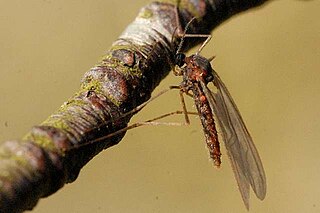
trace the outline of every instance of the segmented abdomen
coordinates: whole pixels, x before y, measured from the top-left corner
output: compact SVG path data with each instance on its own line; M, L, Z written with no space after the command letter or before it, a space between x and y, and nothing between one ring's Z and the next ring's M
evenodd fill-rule
M209 150L210 156L213 160L215 166L219 167L221 163L221 161L220 156L221 158L220 146L219 142L216 128L213 115L212 110L210 107L209 103L200 83L201 82L193 82L193 86L191 89L193 93L193 97L195 101L195 104L199 114L203 128L206 140L206 143Z

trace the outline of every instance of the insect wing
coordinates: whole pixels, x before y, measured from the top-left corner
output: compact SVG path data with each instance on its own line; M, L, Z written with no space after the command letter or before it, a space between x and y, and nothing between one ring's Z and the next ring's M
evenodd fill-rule
M225 85L215 71L213 71L214 77L213 83L217 88L217 92L211 92L203 81L202 84L204 91L208 96L210 105L217 117L218 122L225 144L229 158L231 162L241 195L246 206L249 210L249 182L258 199L264 200L266 193L266 179L264 170L257 150L237 108Z

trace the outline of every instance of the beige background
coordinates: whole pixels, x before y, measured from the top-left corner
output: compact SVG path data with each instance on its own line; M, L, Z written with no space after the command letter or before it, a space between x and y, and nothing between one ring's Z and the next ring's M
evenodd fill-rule
M251 204L251 212L320 212L320 73L320 1L302 1L284 0L271 2L261 9L242 14L228 21L213 32L213 39L202 54L208 56L216 55L214 66L224 80L237 103L258 148L266 170L268 185L267 198L261 203L252 193ZM140 7L146 4L147 0L132 1L118 0L108 1L96 0L92 1L28 0L0 1L0 141L18 138L28 131L32 126L41 122L78 89L80 78L98 59L136 15ZM191 127L146 127L130 131L119 145L105 151L91 161L82 171L77 181L68 185L54 195L40 201L34 211L38 213L47 212L246 212L239 193L227 158L224 154L222 169L216 170L209 161L204 139L198 118L193 118ZM173 92L154 102L133 119L139 121L180 108L178 95ZM171 75L156 89L159 91L173 84L179 83L180 79ZM170 119L180 122L180 117ZM192 110L192 101L188 105Z

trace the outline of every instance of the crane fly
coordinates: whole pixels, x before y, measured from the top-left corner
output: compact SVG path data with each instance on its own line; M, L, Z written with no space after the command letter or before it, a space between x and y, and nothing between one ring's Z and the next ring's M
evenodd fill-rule
M257 150L248 131L237 107L225 85L212 67L210 63L212 59L208 59L200 55L200 52L209 41L212 35L207 35L185 34L189 26L196 18L192 18L188 23L183 34L175 56L175 64L178 69L174 71L175 75L183 76L183 80L179 86L176 86L180 91L184 112L187 112L186 108L184 105L183 93L193 97L202 124L206 142L211 157L215 166L219 167L221 163L221 154L217 131L215 125L215 119L220 127L221 133L233 170L242 198L247 209L249 209L249 192L251 186L257 197L262 200L266 197L266 178L262 163ZM187 56L180 51L186 37L198 37L206 39L195 54ZM209 89L208 84L212 82L216 89L216 93ZM187 113L185 114L187 124L189 121ZM192 94L189 93L191 90Z
M149 103L160 96L173 89L179 89L183 110L174 111L143 122L138 122L114 132L98 138L74 146L72 149L99 142L134 128L147 125L185 125L181 123L168 123L158 122L157 120L176 114L185 114L186 125L190 123L188 115L199 115L202 124L207 146L211 157L215 166L219 167L221 163L221 159L220 145L215 122L216 120L220 128L222 137L225 145L242 198L247 209L249 209L249 199L250 185L258 198L264 200L266 193L266 179L264 170L258 152L246 127L238 109L224 83L212 67L210 63L212 59L208 59L200 55L201 51L211 38L211 35L186 34L189 26L196 18L192 18L187 24L175 55L175 62L173 71L175 75L183 77L183 81L177 86L172 86L168 89L161 92L157 95L130 111L119 117L120 119L136 113L142 109ZM182 45L186 37L201 38L206 38L206 39L195 54L188 56L181 52ZM198 112L196 113L187 111L183 95L186 94L193 97ZM209 89L208 84L212 83L216 89L216 93ZM105 123L98 126L98 128L109 123Z

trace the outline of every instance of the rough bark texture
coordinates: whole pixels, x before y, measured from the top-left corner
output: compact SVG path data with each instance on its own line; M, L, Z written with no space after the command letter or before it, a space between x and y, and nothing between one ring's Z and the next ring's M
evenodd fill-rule
M197 17L197 21L193 22L188 33L203 34L208 33L229 17L240 12L263 4L266 0L181 0L179 8L179 19L177 19L175 6L178 1L168 0L154 2L142 8L136 19L128 27L110 49L102 60L84 75L80 90L45 121L41 125L33 127L29 133L20 141L7 141L0 146L0 212L20 212L34 207L40 198L48 196L56 191L66 183L73 182L77 177L81 169L87 162L104 149L114 145L120 141L124 134L120 134L110 138L99 141L99 138L122 128L126 126L132 115L122 116L122 114L130 111L137 106L149 99L153 90L169 72L179 38L174 38L175 42L171 42L173 33L177 26L180 33L188 21L193 17ZM186 40L184 51L200 42L199 39Z

